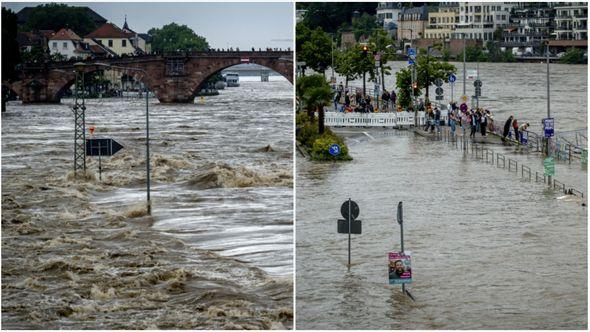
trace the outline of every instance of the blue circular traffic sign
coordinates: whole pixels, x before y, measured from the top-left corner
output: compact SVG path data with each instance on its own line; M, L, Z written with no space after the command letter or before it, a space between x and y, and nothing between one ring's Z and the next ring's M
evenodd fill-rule
M336 156L340 154L341 150L340 146L337 144L332 144L329 149L329 152L332 156Z
M456 81L457 77L453 74L451 74L448 79L450 83L454 83Z

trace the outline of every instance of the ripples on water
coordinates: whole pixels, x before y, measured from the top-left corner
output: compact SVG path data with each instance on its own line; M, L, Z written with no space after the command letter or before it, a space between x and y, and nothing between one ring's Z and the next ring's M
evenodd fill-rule
M362 135L349 141L354 161L347 163L311 163L300 158L297 163L297 329L587 329L587 210L578 200L556 199L563 194L546 190L542 185L523 181L516 175L472 159L444 143L429 141L410 132L390 132L385 136L372 131L373 141ZM398 225L394 216L398 201L404 202L404 229L405 249L413 252L414 283L409 287L418 301L413 302L401 294L400 286L387 286L387 252L400 249ZM363 235L352 235L352 267L347 273L347 235L336 233L336 222L340 215L340 204L350 197L359 204Z
M8 112L2 115L2 278L3 328L69 328L96 329L191 328L195 329L268 328L292 327L292 86L285 79L267 83L243 82L241 87L223 90L220 96L205 98L204 104L184 105L162 105L151 99L150 118L153 217L144 216L145 190L145 101L133 99L87 100L86 124L96 126L95 136L114 138L125 147L115 156L103 159L103 180L75 181L68 177L72 164L73 117L69 107L74 101L65 99L61 105L8 105ZM88 170L96 176L97 160L88 158Z

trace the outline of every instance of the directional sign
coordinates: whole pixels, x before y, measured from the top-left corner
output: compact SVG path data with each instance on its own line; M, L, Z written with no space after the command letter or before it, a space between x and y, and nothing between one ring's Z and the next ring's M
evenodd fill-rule
M333 156L336 156L340 154L341 153L341 149L339 145L337 144L332 144L329 149L329 153Z
M544 118L542 121L543 125L544 135L545 138L549 138L554 136L554 118Z
M554 159L551 157L547 157L549 158L544 159L543 165L544 163L544 174L547 176L554 176L555 172L555 168Z
M338 233L342 233L347 234L349 233L349 226L348 219L338 219L337 228ZM352 219L352 224L350 228L350 233L353 234L361 234L362 232L362 224L361 220L356 220Z
M408 48L408 52L407 50L408 56L415 56L416 54L416 52L414 48Z
M481 87L482 85L482 81L478 79L479 80L475 80L474 82L474 86L477 87Z
M412 65L416 63L411 59L409 59L408 62L409 65Z
M441 87L437 87L435 90L435 93L438 95L442 95L443 93L443 89Z
M86 156L112 156L124 147L114 140L110 138L106 139L86 139Z
M457 78L456 75L452 74L451 74L448 79L450 83L454 83L455 82Z
M436 78L434 82L435 85L439 87L443 85L444 81L442 79L438 78Z
M350 209L352 216L351 214L351 219L355 219L359 216L360 210L358 204L354 201L350 201L351 205ZM341 215L342 215L344 219L348 220L349 218L349 201L345 201L341 206Z

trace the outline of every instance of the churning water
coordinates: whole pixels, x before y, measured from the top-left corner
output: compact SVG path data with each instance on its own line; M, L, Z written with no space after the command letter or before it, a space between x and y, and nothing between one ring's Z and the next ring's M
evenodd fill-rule
M132 329L157 328L229 329L234 328L290 328L292 324L292 234L293 230L292 213L292 85L284 79L274 79L268 83L241 81L241 87L223 90L219 96L209 97L192 105L164 105L150 99L150 124L153 215L145 216L145 105L143 99L87 99L86 126L94 125L96 138L113 138L125 147L114 156L102 158L102 181L98 180L98 160L89 157L87 161L88 175L86 180L74 180L71 173L73 165L73 117L70 107L72 100L65 100L59 105L31 105L11 104L2 116L2 327L13 329L29 328Z

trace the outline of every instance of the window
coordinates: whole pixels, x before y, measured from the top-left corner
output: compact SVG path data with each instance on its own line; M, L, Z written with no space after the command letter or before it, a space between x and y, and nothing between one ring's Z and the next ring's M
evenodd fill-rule
M67 49L68 47L67 48L68 44L67 42L63 42L63 49Z
M111 47L113 46L113 40L108 40L108 46Z
M57 49L58 45L57 47L58 43L57 42L53 42L52 47L52 48Z
M122 47L126 47L126 44L127 40L123 39L122 42Z

